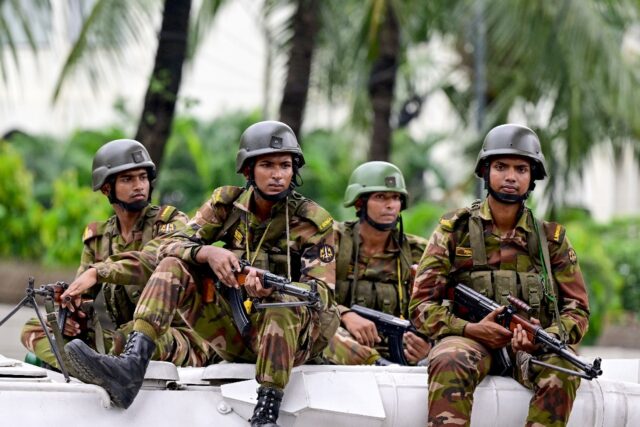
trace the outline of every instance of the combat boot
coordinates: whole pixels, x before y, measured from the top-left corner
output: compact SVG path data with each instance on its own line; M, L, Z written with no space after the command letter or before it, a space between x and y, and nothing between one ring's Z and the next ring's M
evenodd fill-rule
M258 399L252 418L250 419L251 427L279 427L276 422L279 414L280 405L284 392L273 388L264 386L260 386L258 390Z
M119 356L115 356L99 354L79 339L75 339L66 345L65 349L78 378L84 382L101 386L105 389L110 396L114 405L123 408L128 408L131 404L141 388L147 366L156 346L152 339L140 332L133 331L129 336L123 352Z

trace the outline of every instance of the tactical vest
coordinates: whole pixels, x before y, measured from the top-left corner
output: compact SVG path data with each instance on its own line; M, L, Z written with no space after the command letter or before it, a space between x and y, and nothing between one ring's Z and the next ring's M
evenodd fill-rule
M142 287L135 285L123 285L103 283L102 287L107 311L115 325L119 326L133 319L133 315L136 305L141 293ZM160 207L151 205L145 212L144 222L141 239L133 250L141 250L144 245L158 235L160 227L164 224L169 223L178 212L174 206L164 206ZM96 232L84 242L93 246L95 257L95 262L101 262L114 255L112 241L113 237L117 235L117 218L114 214L107 222L97 224Z
M507 296L513 295L529 304L533 311L530 315L523 314L527 317L532 316L539 319L542 326L546 328L552 324L554 317L555 303L545 296L545 287L544 278L542 274L544 261L540 255L541 244L545 246L548 252L548 240L541 221L535 219L530 212L525 212L529 226L534 231L527 233L527 246L531 263L535 271L522 271L493 269L488 266L484 236L484 228L479 214L481 203L477 199L470 208L463 211L457 219L454 225L456 229L468 227L470 248L458 247L452 257L452 266L459 254L470 249L474 266L470 270L466 269L452 274L451 283L462 283L502 305L508 305ZM550 280L552 289L547 293L552 293L551 297L555 298L558 294L557 285L554 280ZM532 222L538 221L537 228ZM441 226L446 227L441 220Z
M336 223L340 238L339 246L337 251L336 272L336 300L338 304L348 306L356 304L397 316L408 317L408 304L410 296L412 279L411 274L411 249L407 238L402 239L399 257L393 259L392 274L384 275L384 277L373 277L365 271L357 271L358 278L353 277L355 263L359 260L354 260L354 254L358 252L356 246L360 240L353 237L359 232L359 224L357 220L341 223ZM402 286L402 301L399 301L398 286ZM392 235L396 242L398 241L398 231L394 230ZM400 279L398 279L398 260L400 271Z
M286 249L287 242L286 233L286 216L283 212L271 220L265 227L259 248L255 248L253 243L249 246L250 254L246 253L246 240L251 237L247 235L247 222L243 217L246 213L240 209L233 207L214 241L222 240L226 243L225 247L232 251L239 259L245 259L251 262L252 266L263 269L284 277L288 276L287 254ZM306 201L299 193L292 192L287 201L290 216L295 215L298 210ZM291 281L300 281L300 256L292 257L291 274ZM243 193L242 188L238 187L236 193L231 195L231 199L223 202L230 205Z

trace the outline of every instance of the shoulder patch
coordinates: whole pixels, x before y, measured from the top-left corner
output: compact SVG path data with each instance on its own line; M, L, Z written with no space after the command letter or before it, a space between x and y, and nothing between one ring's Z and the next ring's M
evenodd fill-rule
M215 189L211 197L211 200L214 205L219 204L227 205L233 203L239 196L244 190L242 187L230 186L223 186Z
M297 215L306 219L314 223L318 227L319 231L323 232L333 227L334 220L333 219L329 212L313 201L306 199L299 206L296 212Z
M442 229L449 232L453 231L458 223L462 220L466 220L470 214L470 210L467 208L463 208L453 211L449 212L443 215L440 219L439 223Z
M563 241L565 236L566 230L563 226L554 222L544 222L544 228L546 236L548 241L552 241L560 245Z
M159 210L156 216L156 222L162 222L166 223L171 221L172 218L176 215L178 211L176 207L169 205L163 205Z
M82 241L85 242L94 238L99 237L103 235L106 228L107 222L93 222L88 224L85 229L82 237Z

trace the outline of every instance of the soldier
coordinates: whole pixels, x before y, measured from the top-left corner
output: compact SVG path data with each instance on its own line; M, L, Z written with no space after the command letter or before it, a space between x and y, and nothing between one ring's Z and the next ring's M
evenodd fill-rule
M447 296L448 286L462 283L505 306L507 295L512 294L527 302L535 311L533 322L540 322L545 330L570 344L578 344L587 330L589 313L587 294L575 252L562 225L537 220L524 204L536 181L546 177L545 160L536 134L525 126L506 124L492 129L486 136L475 167L475 174L484 180L488 195L484 202L477 201L472 206L444 215L432 236L420 263L410 306L414 325L437 341L429 356L428 425L469 425L474 389L490 371L492 360L491 350L510 345L509 353L516 367L512 375L520 383L533 390L526 426L559 426L567 423L580 381L578 377L556 370L528 363L532 354L542 361L565 368L571 367L569 363L531 342L520 326L512 333L494 321L503 308L497 309L478 323L469 322L451 312Z
M358 220L339 223L335 223L337 251L336 270L336 300L342 324L324 352L325 359L332 363L349 365L360 364L386 365L388 354L385 346L374 347L382 341L374 323L350 310L351 304L357 304L403 318L408 318L408 307L414 275L413 271L426 247L426 239L403 233L401 211L406 209L408 195L402 173L394 164L380 161L373 161L362 164L353 171L344 195L344 207L355 207ZM405 356L409 362L414 364L426 357L430 349L430 344L410 331L404 334Z
M217 188L182 232L175 234L160 248L162 260L143 291L135 313L134 333L130 335L126 351L118 358L98 355L82 342L72 341L66 347L75 368L84 372L83 380L103 386L118 406L129 407L138 392L156 339L165 332L177 306L193 302L192 311L184 314L202 336L212 343L217 353L229 362L256 362L256 379L259 384L258 399L251 422L253 426L276 425L281 401L292 367L320 354L335 331L339 321L333 295L335 275L333 220L325 210L295 191L304 158L294 133L287 125L273 120L251 125L242 135L236 162L236 171L246 176L247 184L244 188L228 186ZM221 295L227 287L239 287L235 274L240 270L240 259L249 261L252 266L269 270L273 273L289 277L302 288L315 280L322 298L322 308L294 307L253 310L249 313L251 327L248 334L242 335L233 321L230 303ZM296 300L264 288L252 268L243 287L249 296L278 301ZM209 286L213 274L222 282L219 293ZM217 241L225 247L214 246Z
M71 296L80 301L81 294L86 299L93 299L103 290L106 308L115 326L115 330L102 329L97 315L89 319L81 319L85 314L81 310L75 318L69 318L64 327L65 335L73 337L81 336L88 345L103 352L120 353L123 349L127 334L132 330L133 312L143 287L157 264L156 253L161 238L178 229L183 228L188 219L186 215L172 206L158 206L150 205L152 182L156 174L156 168L144 146L137 141L124 139L108 142L97 151L93 161L92 183L94 192L99 190L107 197L115 212L107 221L91 223L87 226L83 236L84 247L76 278L62 297ZM178 365L202 365L214 354L209 344L199 337L186 325L179 322L161 339L153 359L172 361ZM57 363L41 326L36 318L27 322L22 332L21 340L25 347L47 364L57 368ZM80 320L90 320L88 329L80 327Z

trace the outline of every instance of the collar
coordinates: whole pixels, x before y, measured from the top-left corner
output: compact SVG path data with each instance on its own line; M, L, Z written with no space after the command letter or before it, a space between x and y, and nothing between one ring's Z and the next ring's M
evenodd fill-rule
M528 217L532 215L531 210L524 205L523 211L518 220L515 227L516 229L520 229L528 233L533 231ZM483 221L493 222L493 220L488 202L488 198L485 198L482 203L480 208L479 215Z
M244 190L236 199L233 203L234 206L241 210L254 215L250 208L252 198L254 193L254 187L250 187ZM276 203L272 206L271 213L271 217L273 217L275 212L281 210L285 203L287 198ZM289 197L290 197L295 193L292 191Z

